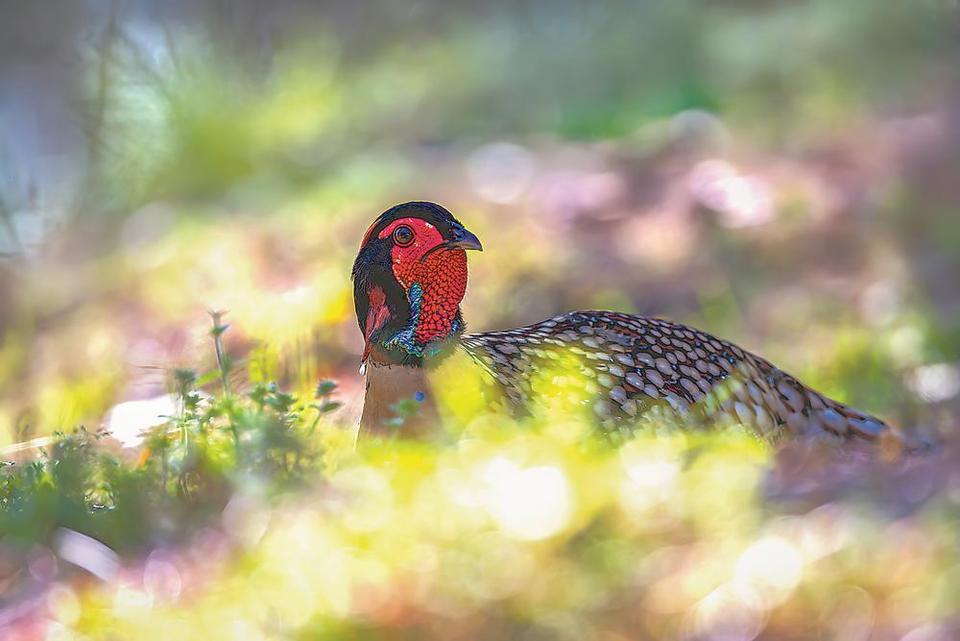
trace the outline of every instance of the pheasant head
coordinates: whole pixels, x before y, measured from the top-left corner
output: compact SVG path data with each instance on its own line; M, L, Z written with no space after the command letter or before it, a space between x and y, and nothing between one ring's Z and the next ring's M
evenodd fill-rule
M357 320L365 341L363 364L369 359L378 364L422 366L425 360L443 353L463 332L464 324L459 306L466 291L467 279L467 262L465 250L482 250L481 242L444 208L430 202L409 202L392 207L377 218L364 235L352 272Z

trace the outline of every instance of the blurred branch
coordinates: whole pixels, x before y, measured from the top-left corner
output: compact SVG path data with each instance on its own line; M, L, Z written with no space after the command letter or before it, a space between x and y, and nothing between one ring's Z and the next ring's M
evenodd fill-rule
M0 222L10 239L10 241L16 251L8 254L0 252L0 256L12 256L18 253L22 254L24 248L13 220L13 215L14 207L10 205L7 194L8 189L0 189ZM4 171L7 164L5 161L0 169L3 175L11 176L10 172ZM4 156L3 160L7 160Z
M20 253L23 247L12 219L12 210L7 204L6 199L0 193L0 222L3 226L12 243ZM13 252L7 254L0 252L0 257L5 256L11 256L16 254Z
M106 134L108 109L113 77L112 71L115 64L115 46L120 30L118 26L119 0L114 0L111 4L107 16L105 29L96 49L95 61L96 82L90 108L81 119L83 132L87 140L87 171L95 175L101 170L104 152L109 138ZM99 197L94 186L97 180L88 175L89 188L82 191L78 205L81 211L88 211L94 209L94 202Z

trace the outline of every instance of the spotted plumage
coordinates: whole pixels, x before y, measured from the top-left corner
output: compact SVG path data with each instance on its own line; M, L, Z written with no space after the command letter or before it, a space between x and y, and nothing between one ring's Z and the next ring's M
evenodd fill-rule
M739 423L774 441L788 435L813 434L873 440L896 432L882 421L824 397L760 357L699 330L664 320L605 311L574 311L529 326L510 330L466 334L459 306L467 287L466 249L481 250L480 241L445 209L433 203L418 202L401 204L381 214L365 234L353 271L358 322L366 340L363 361L374 369L367 372L367 390L361 428L381 431L398 399L412 395L426 404L424 415L435 421L436 413L427 372L461 349L486 373L494 389L514 413L525 413L562 392L588 408L601 432L609 434L628 432L650 420L667 421L689 428L701 428L721 422Z
M592 408L599 422L607 430L630 429L638 418L653 411L658 419L665 418L686 426L703 426L725 420L745 425L774 440L788 434L817 432L874 439L889 428L882 421L858 412L816 393L766 360L701 331L661 319L601 311L581 311L565 314L519 329L462 335L461 346L487 371L518 411L538 402L531 382L538 372L551 368L564 354L577 356L578 371L593 399Z

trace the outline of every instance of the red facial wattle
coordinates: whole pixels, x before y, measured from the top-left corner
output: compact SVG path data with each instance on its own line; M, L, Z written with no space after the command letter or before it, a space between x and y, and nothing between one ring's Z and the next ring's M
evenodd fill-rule
M406 225L413 233L413 240L406 246L395 244L391 250L391 259L394 275L407 292L417 283L421 289L420 313L414 336L420 345L447 338L453 330L459 306L465 294L467 282L467 262L465 250L445 247L447 241L435 226L419 218L403 218L395 221L383 229L377 237L389 238L398 227Z
M467 282L467 261L465 251L457 249L445 249L429 254L413 271L412 282L420 283L423 291L419 322L414 335L418 343L423 344L447 338L453 330L453 324L459 309L459 305L465 294Z

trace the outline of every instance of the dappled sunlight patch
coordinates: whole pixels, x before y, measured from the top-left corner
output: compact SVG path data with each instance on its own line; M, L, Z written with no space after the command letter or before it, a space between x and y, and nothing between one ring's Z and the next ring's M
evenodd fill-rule
M483 502L486 509L508 535L524 540L537 540L547 538L557 533L567 524L572 510L569 484L562 470L552 466L539 466L522 469L508 459L497 457L485 465L481 478L486 490Z
M732 585L739 598L755 609L766 610L778 605L786 600L802 579L804 560L802 555L795 545L784 539L777 537L765 537L751 544L737 559L735 574Z
M287 619L292 618L294 625L303 624L315 613L344 617L350 609L350 582L355 579L355 558L336 531L327 527L315 514L294 512L279 520L263 543L261 557L259 553L250 578L275 587L270 603L285 613Z
M652 530L672 527L682 514L685 499L679 491L679 483L683 469L682 453L686 441L682 434L672 438L652 439L641 437L624 445L620 451L620 461L623 473L620 489L619 499L628 519L635 527Z
M443 414L448 418L446 425L456 431L463 428L469 430L470 423L496 420L488 414L501 401L493 385L493 378L481 368L475 366L470 357L464 352L456 350L435 369L428 374ZM476 427L482 427L479 422Z
M690 637L696 639L716 639L724 641L751 641L759 635L766 622L764 614L746 606L731 587L726 585L717 588L697 603L687 621Z
M125 447L130 447L138 445L143 441L144 433L151 428L167 422L168 418L176 413L176 409L173 397L169 395L163 395L154 398L120 403L112 407L106 417L106 430Z

